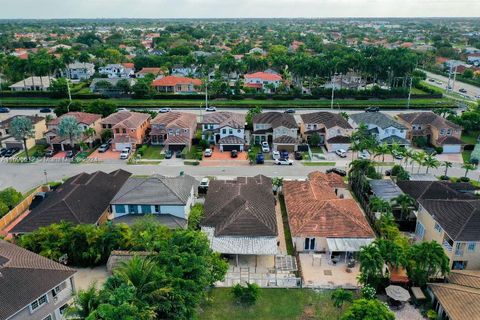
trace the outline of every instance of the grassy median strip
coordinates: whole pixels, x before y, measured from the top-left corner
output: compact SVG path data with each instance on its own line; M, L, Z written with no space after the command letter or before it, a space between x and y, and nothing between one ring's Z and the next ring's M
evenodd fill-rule
M305 166L335 166L336 164L336 162L303 162L301 163Z

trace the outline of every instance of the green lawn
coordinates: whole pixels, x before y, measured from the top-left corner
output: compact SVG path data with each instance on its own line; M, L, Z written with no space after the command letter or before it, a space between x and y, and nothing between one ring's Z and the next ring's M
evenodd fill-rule
M283 195L280 195L279 198L280 205L284 230L285 240L286 241L287 253L289 255L294 255L294 250L293 243L289 226L285 203Z
M336 164L336 162L303 162L302 164L305 166L335 166Z
M35 146L29 149L28 152L29 157L34 157L35 154L43 156L46 146L44 145L35 145ZM25 158L26 156L26 155L25 151L21 151L23 152L18 153L16 157L19 158Z
M462 133L461 141L466 144L471 144L473 145L477 143L477 139L480 135L480 131L473 131L471 132L466 132Z
M323 154L323 148L321 147L310 147L312 153L318 153Z
M471 156L472 150L465 150L462 152L462 156L464 163L468 163L470 162L470 158Z
M341 310L334 307L330 298L330 292L322 292L318 293L309 289L261 289L259 298L257 302L254 306L248 307L238 305L234 302L229 288L214 288L209 295L211 301L203 305L201 309L198 313L198 318L202 320L249 320L253 319L270 320L288 320L305 319L332 320L339 319L347 306L346 304Z
M159 153L162 151L163 147L161 146L153 146L149 145L146 149L142 157L142 159L149 159L160 160L164 159L164 154Z

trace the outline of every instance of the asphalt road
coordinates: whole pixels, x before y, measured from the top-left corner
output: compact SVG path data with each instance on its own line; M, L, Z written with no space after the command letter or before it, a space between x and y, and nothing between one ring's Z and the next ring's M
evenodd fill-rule
M472 99L477 100L476 96L480 96L480 88L466 83L461 82L457 80L453 84L453 75L450 83L453 87L453 92L460 94L466 95ZM431 85L436 86L443 89L446 89L448 82L448 77L447 77L422 70L427 74L427 79L433 79L437 81L442 82L441 83L426 81ZM462 88L468 92L462 93L458 91Z

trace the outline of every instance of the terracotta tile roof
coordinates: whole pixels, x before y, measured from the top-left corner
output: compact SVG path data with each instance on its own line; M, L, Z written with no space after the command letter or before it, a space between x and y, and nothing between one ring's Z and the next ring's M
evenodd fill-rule
M134 63L122 63L122 65L126 68L130 69L134 69L135 67Z
M410 113L404 114L402 113L398 115L399 118L412 125L431 125L437 128L447 128L462 129L462 127L432 112L416 112L414 113Z
M352 129L351 125L348 122L344 117L339 114L328 112L315 112L301 115L302 121L306 124L323 124L327 128L331 128L337 126L346 129Z
M159 79L157 79L152 82L152 86L157 87L164 87L175 86L181 84L192 84L195 86L200 86L202 85L202 81L198 79L176 76L166 76L166 77Z
M310 175L308 181L284 181L283 190L291 232L293 237L313 237L346 238L374 238L374 233L355 200L351 199L342 199L338 198L332 185L340 185L338 178L333 178L334 174L326 174L318 172ZM333 176L328 178L325 177L331 175Z
M189 128L195 130L197 123L197 119L196 115L191 113L171 111L166 113L160 113L151 121L151 125L161 125L167 128L172 127Z
M102 118L100 114L96 114L81 112L69 112L57 118L51 120L48 124L51 125L58 125L63 118L67 116L72 116L76 119L78 123L82 123L87 125L91 125L92 124L96 121Z
M282 77L280 75L272 73L262 72L255 72L257 73L249 74L245 74L245 79L256 79L256 78L260 79L264 81L278 81L282 80Z
M102 124L109 124L113 127L120 126L124 126L131 129L135 129L139 127L139 126L150 118L150 114L135 112L125 111L121 111L110 115L101 121Z
M140 74L154 74L152 75L162 74L164 73L161 68L151 67L144 67L137 73Z

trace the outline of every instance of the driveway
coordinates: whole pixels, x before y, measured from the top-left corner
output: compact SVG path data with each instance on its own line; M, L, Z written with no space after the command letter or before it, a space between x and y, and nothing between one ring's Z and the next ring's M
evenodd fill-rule
M105 151L107 152L100 153L97 148L93 153L88 156L88 159L95 159L99 161L110 160L119 160L120 156L120 152L109 150Z
M442 154L436 155L437 160L438 160L442 162L448 161L454 163L458 163L463 164L464 161L463 160L462 154L458 153L454 154Z
M213 152L211 157L203 157L204 162L205 161L220 160L224 161L229 160L233 161L244 160L248 160L248 153L246 152L238 152L238 156L237 158L233 158L231 157L231 153L226 151L222 152L220 151L216 148Z

